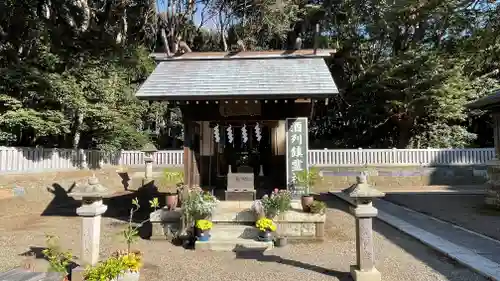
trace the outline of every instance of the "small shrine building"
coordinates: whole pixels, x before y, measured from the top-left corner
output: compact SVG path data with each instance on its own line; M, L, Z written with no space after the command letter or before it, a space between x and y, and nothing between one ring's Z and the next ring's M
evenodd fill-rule
M156 68L136 93L136 97L143 100L162 101L178 106L181 110L184 129L184 163L185 183L190 186L199 184L202 188L212 190L217 197L228 200L250 200L268 193L273 189L289 187L290 173L308 168L307 160L308 138L307 119L313 116L316 104L325 103L339 92L324 59L333 55L333 50L299 50L293 51L240 52L236 53L217 52L211 53L187 53L169 58L164 54L153 54L158 63Z

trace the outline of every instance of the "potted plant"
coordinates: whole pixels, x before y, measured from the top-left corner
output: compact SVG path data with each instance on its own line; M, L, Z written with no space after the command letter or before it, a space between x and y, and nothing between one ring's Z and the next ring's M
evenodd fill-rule
M315 185L317 181L321 179L319 172L315 167L309 167L309 169L301 171L295 173L295 185L303 189L304 189L304 193L301 198L301 202L302 208L304 212L309 212L310 206L313 202L315 198L311 195L310 191Z
M122 233L127 245L127 250L121 251L117 251L109 258L101 262L95 266L86 268L84 275L84 281L139 281L140 275L140 269L143 265L141 252L131 250L131 244L137 239L139 232L139 228L143 226L149 219L143 221L135 226L133 223L133 219L134 213L141 209L137 197L132 202L133 207L131 208L127 227ZM149 201L150 207L156 210L159 206L159 202L158 198L154 198Z
M166 190L166 205L169 210L174 210L178 206L179 200L179 189L183 186L184 176L184 171L174 171L168 168L163 171L163 176L161 188Z
M276 247L282 247L286 246L287 242L288 242L287 237L283 236L279 236L275 239L274 243Z
M207 192L205 192L200 188L196 188L185 192L182 197L181 209L183 225L182 233L186 232L190 232L190 235L187 236L187 240L188 244L192 244L195 241L196 235L195 231L189 231L191 230L195 230L195 222L199 220L206 220L210 218L217 205L219 201L211 194Z
M142 266L142 257L140 253L136 252L116 252L113 256L93 267L88 267L84 273L84 281L138 281L140 276L139 271Z
M265 215L268 218L272 219L278 215L290 209L291 209L291 204L292 196L290 192L286 190L281 190L276 189L269 195L264 195L260 201Z
M212 228L213 224L211 221L203 219L199 220L197 220L195 224L196 234L198 241L208 241L210 238L210 231Z
M42 251L42 253L49 262L49 271L61 273L64 277L63 281L69 281L68 277L69 271L68 273L69 265L71 264L73 256L71 252L67 251L63 251L59 245L59 240L57 236L50 235L46 235L46 240L47 248Z
M326 205L324 202L320 201L313 201L309 208L311 213L320 214L324 214L326 209Z
M190 191L184 196L183 196L181 209L182 213L187 219L191 224L198 220L205 219L209 218L215 209L219 201L211 194L200 189Z
M258 238L260 241L264 241L269 242L267 241L272 241L272 234L277 228L273 221L271 219L267 218L262 218L258 220L257 219L256 226L259 230Z

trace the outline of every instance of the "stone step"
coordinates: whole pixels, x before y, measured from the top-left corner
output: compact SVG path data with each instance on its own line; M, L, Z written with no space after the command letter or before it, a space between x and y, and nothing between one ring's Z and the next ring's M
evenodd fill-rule
M258 251L265 251L273 248L273 242L268 242L258 241L251 239L236 238L224 240L212 239L208 241L195 241L195 249L198 250L224 251L229 252L235 252Z
M211 231L211 237L209 241L196 241L195 249L200 250L225 251L232 251L236 252L247 251L264 251L273 248L273 242L263 242L257 240L258 231L255 227L251 226L232 224L231 225L225 224L214 224L214 225Z
M257 239L258 233L259 233L258 229L253 226L242 225L234 224L219 224L215 223L211 231L212 238L219 239L234 239L238 238L245 239Z
M255 215L253 211L249 209L243 209L221 208L217 208L212 214L211 220L215 223L252 223L256 221Z

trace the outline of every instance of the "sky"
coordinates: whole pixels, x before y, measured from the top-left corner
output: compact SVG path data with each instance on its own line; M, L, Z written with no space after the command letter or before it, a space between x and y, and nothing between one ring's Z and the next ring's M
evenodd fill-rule
M203 10L204 6L203 4L199 3L198 2L196 12L194 17L194 21L196 25L199 25L201 21L201 11ZM160 12L164 12L166 9L166 0L157 0L157 4L159 11ZM215 24L212 20L208 21L203 25L207 28L214 28L215 26ZM193 0L195 1L197 0Z

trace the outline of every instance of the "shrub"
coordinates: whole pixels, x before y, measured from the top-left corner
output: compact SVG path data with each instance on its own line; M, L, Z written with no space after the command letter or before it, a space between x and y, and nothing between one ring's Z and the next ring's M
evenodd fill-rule
M261 200L262 206L264 210L265 215L272 218L274 215L278 215L290 209L291 209L291 203L292 197L290 192L286 190L281 190L275 189L270 196L264 195Z

